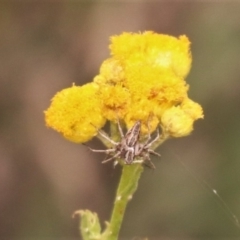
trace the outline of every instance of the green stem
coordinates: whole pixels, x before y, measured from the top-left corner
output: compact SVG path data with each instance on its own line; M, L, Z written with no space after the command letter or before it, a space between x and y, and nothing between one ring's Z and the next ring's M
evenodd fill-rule
M108 226L107 231L105 232L108 237L105 239L110 240L117 240L123 219L127 204L131 200L134 193L136 191L141 174L143 171L143 166L140 164L134 164L130 165L124 165L122 169L122 173L115 200L110 222Z

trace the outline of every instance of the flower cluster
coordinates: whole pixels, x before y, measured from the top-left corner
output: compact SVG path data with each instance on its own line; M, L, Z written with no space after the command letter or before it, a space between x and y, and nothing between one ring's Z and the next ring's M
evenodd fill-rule
M193 129L193 124L196 119L203 118L203 112L201 106L190 99L187 94L189 87L185 80L191 66L190 42L186 36L181 36L178 38L148 31L143 33L124 33L118 36L112 36L110 45L111 57L105 60L102 64L98 75L94 78L92 82L82 86L75 86L62 90L53 97L51 105L45 112L46 125L61 133L69 140L81 143L86 142L95 136L98 130L102 128L107 121L116 122L117 119L123 121L128 129L132 127L137 121L141 120L141 134L147 134L154 131L160 126L163 132L173 137L181 137L190 134Z

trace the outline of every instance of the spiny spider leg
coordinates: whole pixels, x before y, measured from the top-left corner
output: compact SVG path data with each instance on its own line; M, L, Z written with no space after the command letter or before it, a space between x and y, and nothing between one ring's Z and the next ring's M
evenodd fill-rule
M159 129L157 129L157 134L155 138L151 141L149 142L149 138L146 142L146 144L144 144L144 148L149 148L152 144L158 140L160 135L159 134ZM151 140L151 137L150 139Z
M147 161L143 161L143 164L148 167L152 169L156 169L155 165L153 163L150 159L147 159Z
M120 156L121 153L119 152L117 153L113 156L112 157L107 159L103 161L102 162L102 163L106 163Z
M116 146L118 143L117 143L109 137L107 133L106 133L102 130L97 129L93 124L92 124L96 129L100 135L112 144Z
M93 152L102 152L107 154L111 153L115 151L115 149L109 149L101 150L93 149L88 146L87 147Z
M93 149L88 146L87 147L93 152L97 152L109 154L116 151L115 149L111 149L99 150ZM121 154L119 153L116 154L110 158L107 159L102 161L102 163L105 163L114 159L115 158L116 158Z
M151 149L146 150L151 154L156 156L161 157L161 155L153 150Z
M150 149L147 149L147 153L144 155L143 156L143 164L148 167L153 169L157 169L156 168L152 161L151 160L149 153L155 155L155 154L160 157L160 153L159 156L157 153Z
M117 118L118 129L122 139L123 138L124 138L123 130L122 129L120 123L119 118Z

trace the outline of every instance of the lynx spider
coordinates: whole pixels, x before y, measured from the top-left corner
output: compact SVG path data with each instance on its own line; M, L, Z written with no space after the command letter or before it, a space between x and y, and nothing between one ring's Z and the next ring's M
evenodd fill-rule
M128 130L125 136L118 120L117 122L119 131L121 138L120 142L116 142L109 137L106 133L101 130L98 130L99 134L109 142L113 145L113 148L104 150L99 150L93 149L89 147L90 150L94 152L102 152L112 156L101 162L105 163L118 158L122 158L125 164L129 165L135 163L142 163L150 168L155 169L155 167L150 158L150 154L161 157L160 155L151 148L152 144L158 140L160 135L159 134L159 130L157 130L157 135L153 140L151 137L150 131L148 131L148 139L144 142L140 142L139 139L140 137L141 121L137 121L132 128ZM115 163L117 164L117 160Z

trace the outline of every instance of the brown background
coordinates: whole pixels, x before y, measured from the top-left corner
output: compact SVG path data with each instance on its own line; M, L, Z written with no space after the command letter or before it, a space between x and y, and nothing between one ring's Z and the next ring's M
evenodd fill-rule
M206 119L197 121L193 134L185 138L170 140L157 150L162 154L161 160L155 159L156 171L146 170L140 182L139 188L128 208L120 239L132 239L137 236L147 236L151 239L192 239L239 239L240 231L229 218L229 211L225 212L205 182L214 187L237 216L240 216L240 59L240 2L220 1L211 2L195 1L126 1L35 1L31 2L3 1L0 5L0 168L0 239L30 239L45 240L78 239L78 220L70 217L76 209L89 209L98 213L102 221L109 218L120 169L113 169L111 164L104 165L100 163L104 156L90 152L86 147L69 142L53 131L45 127L43 112L49 105L51 97L58 91L71 85L74 81L78 86L90 81L98 73L101 62L109 56L108 44L110 36L125 31L135 32L149 30L176 36L186 34L192 42L193 64L191 72L187 79L190 86L189 96L203 105ZM96 140L90 144L96 148L102 147Z

